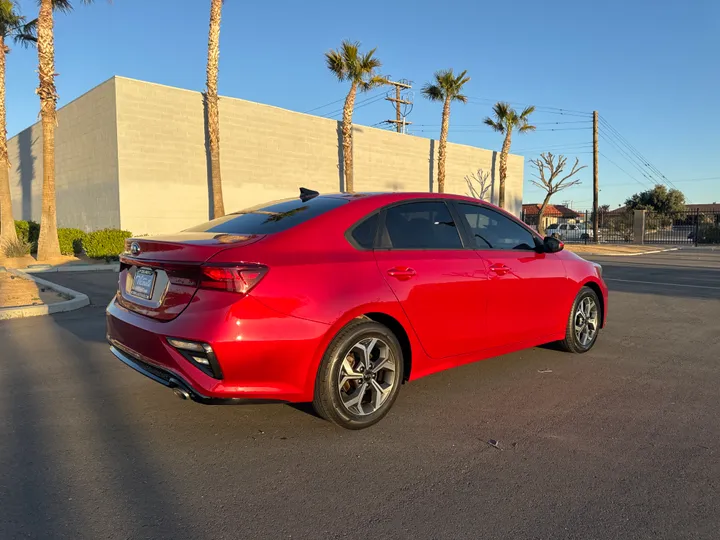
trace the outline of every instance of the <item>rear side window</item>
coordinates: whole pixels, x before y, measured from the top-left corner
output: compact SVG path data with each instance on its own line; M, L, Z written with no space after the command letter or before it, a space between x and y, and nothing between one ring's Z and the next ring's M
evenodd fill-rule
M295 199L260 205L210 221L185 230L189 232L205 232L239 234L268 234L281 232L347 203L343 198L317 197L304 202L299 199Z
M397 205L387 209L383 234L383 247L393 249L462 249L463 247L456 225L445 203L441 201L424 201Z
M360 247L364 249L373 249L379 220L379 214L377 213L372 216L359 223L352 231L351 236L355 243Z

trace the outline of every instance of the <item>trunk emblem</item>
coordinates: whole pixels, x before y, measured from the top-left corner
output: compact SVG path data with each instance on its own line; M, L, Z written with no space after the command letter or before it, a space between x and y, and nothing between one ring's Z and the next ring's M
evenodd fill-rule
M130 247L130 253L134 256L136 256L140 254L140 247L138 243L133 241Z

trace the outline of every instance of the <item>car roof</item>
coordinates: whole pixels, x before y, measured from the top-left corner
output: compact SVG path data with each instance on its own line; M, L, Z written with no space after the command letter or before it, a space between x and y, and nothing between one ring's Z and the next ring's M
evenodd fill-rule
M315 197L320 198L338 198L345 199L349 201L364 200L372 200L380 204L391 202L407 200L432 198L435 199L451 199L483 204L493 207L496 206L486 201L463 195L448 193L420 192L365 192L345 193L339 192L335 193L320 194Z

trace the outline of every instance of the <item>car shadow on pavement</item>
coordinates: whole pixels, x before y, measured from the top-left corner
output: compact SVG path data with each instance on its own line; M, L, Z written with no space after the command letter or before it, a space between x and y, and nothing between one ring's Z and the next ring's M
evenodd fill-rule
M36 380L31 367L24 361L4 361L10 359L24 359L24 349L6 338L3 342L3 361L0 367L0 379L4 388L1 408L4 412L4 434L0 451L3 475L2 488L0 492L0 528L3 538L46 538L56 534L58 538L81 538L83 534L79 520L67 520L66 516L74 514L73 505L69 500L68 487L70 482L57 460L58 453L55 448L55 437L51 429L47 429L48 419L38 397L43 385Z
M7 483L0 499L0 521L14 529L2 534L3 538L19 537L42 538L94 538L121 537L176 538L187 537L192 527L178 510L172 476L183 473L169 470L146 443L147 439L133 416L132 406L120 387L112 383L112 372L96 362L97 344L85 341L89 333L83 332L76 338L66 333L67 316L37 318L30 327L20 320L12 331L3 332L3 358L23 360L3 363L2 372L11 426L3 442L3 452L9 454L4 470ZM38 357L36 344L30 351L28 345L33 339L46 341L42 356Z

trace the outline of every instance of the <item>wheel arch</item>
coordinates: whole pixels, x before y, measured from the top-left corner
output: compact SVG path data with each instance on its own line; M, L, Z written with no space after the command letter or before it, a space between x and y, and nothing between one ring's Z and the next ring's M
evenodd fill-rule
M399 341L403 355L403 383L409 380L412 367L412 348L408 334L401 322L392 316L382 312L371 312L363 314L363 317L387 326L393 333Z
M317 373L326 350L336 335L350 322L357 319L368 319L385 325L394 333L400 343L403 354L404 373L403 382L409 380L413 362L413 352L417 352L418 345L409 323L398 303L377 303L358 307L346 313L329 326L324 338L319 342L308 372L306 380L305 391L309 396L313 396Z
M605 300L602 289L599 284L591 280L589 280L582 284L582 287L587 287L594 291L598 298L600 304L601 316L601 328L604 328L605 324L605 312L606 308L605 304Z

